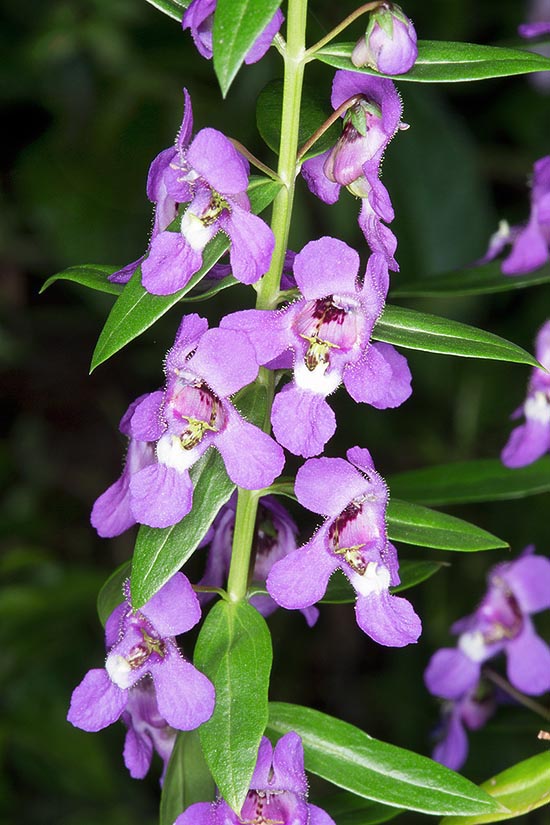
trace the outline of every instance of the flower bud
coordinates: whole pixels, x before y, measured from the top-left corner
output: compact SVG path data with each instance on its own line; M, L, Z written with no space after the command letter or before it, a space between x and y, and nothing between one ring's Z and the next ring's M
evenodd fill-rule
M357 43L351 55L352 63L358 68L368 66L384 74L393 75L406 73L413 65L417 57L417 37L413 24L398 5L388 2L382 2L376 10L371 14L369 24L364 36Z

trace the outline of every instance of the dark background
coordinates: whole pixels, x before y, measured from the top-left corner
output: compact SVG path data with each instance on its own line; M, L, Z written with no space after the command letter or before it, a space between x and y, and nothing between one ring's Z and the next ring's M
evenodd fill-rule
M0 448L0 527L2 539L0 615L2 720L0 724L0 820L28 825L116 825L156 821L159 763L145 782L131 781L122 763L122 724L94 736L77 730L64 721L71 692L88 668L100 665L105 651L94 605L98 589L114 567L132 555L133 531L111 541L99 540L88 521L92 502L120 473L124 445L116 426L130 400L162 383L162 360L179 322L177 309L89 377L89 358L113 298L61 282L39 297L40 286L49 275L75 263L126 264L144 251L151 224L151 206L145 197L145 181L151 158L172 142L181 119L183 84L192 94L196 130L210 124L239 139L268 163L277 163L255 131L252 102L267 81L281 74L281 61L274 50L257 66L244 68L222 104L210 62L200 59L180 25L139 0L63 0L2 5L0 82L3 146L0 156L0 195L4 215L0 232L0 366L4 391ZM549 151L550 101L545 91L526 77L434 87L400 82L409 131L399 134L387 152L383 175L395 205L400 282L470 264L484 252L489 237L503 216L513 223L528 217L527 177L535 160ZM419 645L395 652L378 647L357 630L351 606L323 607L317 628L308 632L300 615L280 612L270 620L276 650L271 698L312 704L393 743L429 754L439 708L423 687L421 674L435 648L449 643L448 624L473 609L483 592L485 570L507 554L497 551L473 556L443 555L453 565L409 594L425 624ZM510 431L509 415L522 401L528 374L525 367L409 352L415 394L400 410L383 412L350 403L342 390L334 400L342 430L328 445L327 455L338 455L354 444L368 445L382 474L456 460L497 456ZM421 37L520 46L514 31L527 14L524 3L412 0L406 7ZM550 286L479 298L409 301L407 305L478 325L530 349L535 332L548 315ZM541 720L514 707L503 709L485 731L471 736L471 756L463 772L478 782L542 748L535 738ZM497 505L478 505L450 510L509 541L515 553L531 542L548 555L548 495ZM356 222L357 202L343 192L340 206L329 208L314 199L300 181L291 244L294 249L323 234L333 234L367 252ZM312 3L311 40L317 39L355 6L326 0ZM212 308L213 318L253 300L252 289L223 292ZM307 76L329 96L332 69L315 65ZM401 558L441 558L443 554L402 546ZM296 509L307 539L313 525ZM188 574L201 574L200 550ZM524 818L531 823L545 821L543 812ZM537 623L548 639L548 616ZM360 23L346 37L360 36ZM408 823L425 820L410 814Z

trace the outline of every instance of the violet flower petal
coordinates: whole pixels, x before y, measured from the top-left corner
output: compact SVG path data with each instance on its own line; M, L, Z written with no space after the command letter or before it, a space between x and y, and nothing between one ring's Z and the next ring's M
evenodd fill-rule
M251 47L247 53L244 60L245 64L250 65L259 61L266 53L272 44L273 39L278 32L284 20L284 17L280 9L277 9L273 17Z
M267 272L270 266L275 243L273 232L267 224L258 216L236 205L232 205L230 215L223 215L220 219L220 224L231 240L231 244L229 252L232 271L235 278L246 285L254 283Z
M521 37L528 38L532 38L548 34L550 34L550 22L546 21L542 21L538 22L528 23L521 24L518 28L518 32Z
M212 36L213 16L216 5L216 0L193 0L183 15L182 26L184 30L189 28L196 48L200 55L207 59L212 58Z
M205 380L218 396L225 398L238 390L254 381L258 373L258 366L254 349L247 337L244 333L230 329L215 328L206 331L201 338L193 355L187 362L187 369Z
M337 183L332 181L325 175L324 168L325 163L332 150L330 149L323 153L307 160L302 164L301 171L308 187L314 195L324 202L330 205L336 203L339 197L341 186Z
M131 506L137 522L153 527L166 527L177 523L192 509L193 487L188 471L180 472L173 468L157 463L142 470L133 476L130 482Z
M200 621L201 611L197 597L187 577L179 571L172 576L154 596L139 610L152 624L160 636L175 636L186 632Z
M192 665L181 657L175 648L170 650L162 664L157 666L151 673L155 687L159 712L169 725L179 730L190 730L194 729L209 719L213 712L215 701L215 690L209 679Z
M191 805L175 819L174 825L231 825L231 822L219 822L216 814L217 809L214 804L206 802L199 802Z
M515 639L509 640L506 646L507 660L507 676L512 685L528 695L540 695L550 689L550 648L537 634L529 618L524 616L524 625L522 631Z
M143 397L141 402L137 405L130 421L130 431L132 436L139 441L149 442L158 441L166 428L162 421L161 414L164 398L164 391L156 391Z
M300 388L291 383L275 396L272 408L271 421L273 432L277 441L294 454L306 457L317 455L322 452L326 443L332 436L336 430L336 418L334 413L323 396Z
M193 248L180 233L164 231L159 234L152 240L151 247L148 257L142 262L142 285L149 293L157 295L169 295L183 288L188 282L192 275L198 271L202 264L202 252Z
M104 668L90 670L73 692L67 720L76 727L89 732L96 732L108 726L118 720L126 705L127 699L127 690L120 690L110 679Z
M421 633L422 628L420 620L409 601L404 598L391 595L387 589L379 592L374 592L367 596L358 595L355 609L357 621L360 628L376 642L383 645L395 647L402 647L417 641Z
M286 350L293 341L293 334L289 329L290 319L289 310L285 312L249 309L232 313L221 319L220 328L241 330L245 333L254 347L258 364L263 365L270 362Z
M398 407L408 399L412 392L411 383L412 378L406 358L395 350L393 346L382 343L370 344L364 357L355 363L348 365L344 371L343 377L344 385L354 401L367 403L378 409L385 409Z
M299 469L296 476L295 492L300 504L311 511L323 515L338 516L353 499L365 493L368 483L347 461L341 458L323 458L308 459Z
M166 368L167 372L172 372L184 369L190 354L196 347L201 337L208 328L208 321L194 312L184 316L179 326L173 346L169 351L166 357Z
M460 710L457 706L451 713L447 722L446 731L444 736L440 742L436 745L433 751L432 758L436 761L452 770L459 771L466 760L468 752L468 739L461 718Z
M531 614L550 608L550 559L541 556L527 555L505 566L501 572L497 566L495 573L506 580L516 599L522 611Z
M283 789L302 796L307 795L308 787L304 767L304 754L302 741L299 735L292 731L283 736L274 747L272 762L272 774L268 785L276 789Z
M223 457L227 472L232 481L239 486L251 490L267 488L281 472L285 462L283 450L269 435L243 419L235 409L228 407L224 408L227 416L226 428L216 435L215 445Z
M325 532L321 529L310 541L305 547L297 549L273 565L266 583L268 592L280 606L290 609L300 609L311 606L322 598L326 591L328 581L333 572L340 566L340 560L334 555L329 554L325 547Z
M123 629L123 620L129 609L128 603L124 601L115 608L106 621L105 626L105 644L108 652L119 640Z
M294 273L298 287L304 296L309 300L319 299L333 293L347 293L356 294L356 281L360 261L358 253L341 240L326 236L306 244L296 256L294 262Z
M509 256L502 262L501 269L505 275L520 275L528 273L542 266L549 259L548 242L536 217L530 219L529 223L518 233Z
M501 453L501 460L504 465L511 468L522 467L532 463L545 454L550 446L550 423L532 418L528 418L525 423L512 431L506 444Z
M480 663L473 661L457 648L444 648L437 651L432 657L424 674L424 680L428 689L433 695L449 699L458 699L475 685L479 679Z
M124 763L132 778L137 779L143 779L147 774L151 764L153 753L153 745L151 739L146 735L140 736L134 728L129 727L127 731L124 744L123 755Z
M214 128L205 128L198 132L187 151L187 160L190 166L214 189L219 193L229 195L244 192L248 185L248 163L224 134Z

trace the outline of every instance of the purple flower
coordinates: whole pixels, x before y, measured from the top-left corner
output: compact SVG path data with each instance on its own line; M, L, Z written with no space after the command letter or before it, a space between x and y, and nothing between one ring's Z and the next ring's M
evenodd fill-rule
M121 479L101 496L93 509L93 524L101 535L115 535L113 524L119 533L135 522L155 527L164 527L177 523L191 510L193 491L189 470L210 446L214 446L222 454L229 477L238 485L247 489L260 489L271 484L284 465L284 452L268 435L242 418L228 397L255 379L258 367L253 347L244 333L227 329L208 329L207 321L194 313L183 317L175 342L166 359L167 382L164 390L149 394L131 406L128 412L130 434L137 444L154 444L155 460L134 469L127 464ZM124 521L119 512L119 488L124 491Z
M295 491L299 502L308 509L328 518L305 547L296 550L274 565L267 579L267 590L278 604L288 609L302 609L320 600L325 593L330 575L340 567L357 593L356 616L359 627L379 644L398 647L417 641L421 631L420 621L408 600L390 594L389 587L399 583L397 553L387 537L385 518L388 495L386 484L374 468L369 451L356 446L347 452L347 461L340 458L308 459L297 473Z
M399 5L389 2L383 2L371 13L368 26L365 35L359 40L354 49L351 56L352 63L357 67L368 66L384 74L397 75L408 72L415 62L418 54L416 32L412 22L403 12Z
M466 729L473 731L482 728L496 711L496 700L494 692L489 685L481 681L475 688L468 691L461 697L453 701L446 701L443 706L443 719L437 735L438 741L434 749L432 756L434 760L455 771L460 770L466 760L468 752L468 742Z
M123 712L121 718L127 728L123 754L125 764L133 778L140 779L144 778L148 772L154 751L158 753L163 761L163 772L160 780L162 784L166 770L175 742L177 731L166 722L159 712L154 685L151 677L146 676L131 689L128 693L126 708Z
M326 812L307 801L308 787L304 767L303 745L299 735L290 731L278 741L274 748L266 737L262 737L256 765L246 799L239 815L235 814L221 797L215 803L196 803L187 808L176 820L175 825L241 825L245 823L271 823L279 825L334 825L333 821Z
M520 36L529 39L550 34L550 21L542 21L522 24L518 27L518 32Z
M213 54L212 45L212 32L216 7L216 0L192 0L183 17L182 24L183 30L190 29L193 40L199 53L207 59L211 59ZM249 65L257 62L262 58L272 44L273 39L278 32L284 20L282 12L278 8L272 19L256 40L245 57L244 62Z
M293 369L293 381L275 396L271 419L274 435L281 444L295 454L307 457L320 453L336 427L335 415L325 399L342 383L355 401L368 403L380 409L399 406L410 394L411 375L405 358L388 344L370 344L372 330L383 309L387 282L387 271L381 256L371 255L363 284L358 284L359 255L339 239L324 237L306 245L294 260L294 274L303 298L280 311L246 310L226 316L220 325L245 331L255 347L258 361L262 364Z
M448 699L459 699L479 682L482 663L502 652L507 655L507 673L510 683L519 690L530 695L538 695L550 689L550 647L536 634L530 615L550 607L550 559L533 555L528 549L517 561L497 565L489 571L487 592L476 611L453 625L452 632L459 635L457 648L444 648L436 652L431 659L424 676L427 688L432 694Z
M497 257L507 245L512 245L512 250L502 263L501 270L505 275L520 275L528 273L540 267L549 260L550 229L550 156L545 156L534 163L531 194L531 208L529 220L526 225L509 227L506 222L502 222L497 232L492 236L487 253L479 263L485 263Z
M332 90L331 103L335 110L352 97L360 96L360 100L353 104L344 115L344 126L342 135L333 148L303 163L302 172L310 190L327 204L334 204L339 196L341 186L346 186L353 194L362 198L362 206L359 218L359 224L372 251L384 255L389 269L399 271L394 256L397 242L392 232L382 222L389 223L394 219L394 213L389 194L379 178L383 153L394 135L401 125L402 105L395 87L391 80L348 71L338 70L335 75Z
M108 653L104 669L91 669L73 692L67 720L75 726L87 731L98 731L118 720L125 711L132 719L136 717L136 705L141 699L131 695L143 678L150 675L154 685L159 715L171 727L182 730L194 729L210 718L214 708L215 696L214 688L207 678L181 656L174 637L189 630L199 621L201 613L200 606L188 580L182 573L177 573L139 610L133 610L130 599L129 582L125 585L125 601L115 609L107 621L105 631ZM143 743L134 730L127 745L130 771L142 771L146 760L142 751Z
M177 193L176 200L168 190L168 183L174 172L185 167L185 153L190 143L193 127L193 116L191 100L188 90L184 88L184 116L174 146L161 151L153 161L149 169L146 189L149 200L155 204L155 210L151 241L161 232L165 230L177 215L178 203L187 201L191 199L191 189L180 187ZM137 260L127 265L109 277L109 281L126 284L146 257L146 253Z
M253 549L255 559L252 580L259 583L265 582L273 564L296 549L297 526L287 510L272 496L267 496L260 499L256 523L255 541ZM204 574L199 584L207 586L220 587L224 585L230 566L235 518L236 494L219 513L206 539L202 544L211 544ZM249 601L265 618L277 609L277 605L269 595L254 595ZM318 610L313 607L305 608L302 612L309 626L313 626L318 617ZM200 594L199 599L205 602L208 598L207 594Z
M538 368L534 368L531 373L526 400L522 406L513 414L512 418L517 418L523 414L525 418L525 423L514 429L511 434L508 441L501 454L501 460L507 467L516 468L530 464L539 458L550 449L550 374ZM536 340L536 357L541 364L550 370L550 321L547 321L538 332Z

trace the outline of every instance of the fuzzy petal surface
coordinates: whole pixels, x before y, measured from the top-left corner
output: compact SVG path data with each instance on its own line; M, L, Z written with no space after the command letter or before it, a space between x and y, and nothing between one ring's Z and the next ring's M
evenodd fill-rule
M136 520L130 505L129 484L129 475L124 472L121 477L108 488L95 502L92 509L90 519L92 525L100 537L109 538L117 536L124 532L135 524Z
M209 719L213 712L215 701L215 691L211 682L199 671L195 667L171 650L169 655L163 663L155 668L152 675L156 691L159 712L169 725L179 730L193 730Z
M224 398L254 381L258 373L258 365L254 348L245 333L236 330L215 328L205 332L198 343L196 351L187 363L187 368L206 381L218 396Z
M164 393L161 391L156 391L145 396L141 402L137 406L131 419L130 426L132 436L140 441L157 441L163 434L165 427L161 415L164 398Z
M357 252L342 241L331 237L326 236L306 244L294 260L294 273L298 287L304 296L309 300L320 298L335 293L355 293L360 260Z
M345 370L343 378L346 389L355 401L367 403L378 409L394 408L400 406L412 393L411 383L412 377L406 358L395 350L392 345L381 343L376 343L369 346L365 355L354 364L350 364Z
M336 419L335 414L322 395L302 389L291 383L275 396L272 408L271 421L275 437L280 444L296 455L300 455L306 458L321 453L326 443L332 436L336 429Z
M202 264L202 252L193 249L180 233L164 231L159 234L153 239L149 255L142 263L142 283L144 288L153 295L169 295L183 288L189 280L200 268Z
M359 472L347 461L341 458L313 458L305 462L296 474L295 492L300 504L315 513L331 516L337 516L346 508L353 499L360 496L366 492L368 484Z
M278 32L284 20L284 16L278 8L274 16L254 43L247 53L244 60L245 64L250 65L256 63L263 57L270 47L275 36Z
M325 532L322 528L306 546L293 551L274 565L271 570L267 580L267 590L272 597L280 606L290 609L299 609L311 606L322 598L326 591L328 581L333 572L340 566L340 561L336 556L329 553L325 546Z
M475 685L479 678L480 664L471 660L459 648L444 648L437 651L432 657L424 674L424 680L428 689L433 695L448 699L458 699Z
M221 825L218 820L215 814L216 809L214 803L200 802L191 805L181 814L175 820L174 825Z
M402 647L417 641L421 633L422 628L420 620L409 601L401 597L391 595L387 589L367 596L358 595L355 609L357 621L360 628L375 641L380 644L393 647Z
M216 436L215 445L223 457L227 472L232 481L239 486L250 490L259 489L269 486L282 471L285 461L283 450L267 433L243 419L235 409L228 406L226 410L228 420L225 429Z
M269 270L275 242L273 233L269 226L258 216L238 206L233 205L230 214L222 217L220 221L222 228L231 239L230 254L230 260L233 276L246 285L254 283Z
M151 764L153 753L153 747L152 740L146 735L141 736L130 726L126 734L123 752L124 763L132 778L137 779L143 779L147 774Z
M173 346L169 351L166 358L166 369L167 373L182 370L186 367L188 356L196 347L200 339L208 328L208 321L194 312L184 316L179 326Z
M272 777L269 785L276 789L283 789L303 796L307 795L308 787L304 767L304 754L302 741L299 735L291 731L283 736L276 744L273 753Z
M229 139L218 130L211 128L206 128L199 131L190 146L187 153L187 159L192 168L216 191L223 194L234 194L246 191L248 184L248 164Z
M254 347L258 364L263 365L270 362L282 353L293 343L294 337L289 328L289 312L250 309L232 313L221 319L220 328L234 329L244 331Z
M96 732L108 726L118 720L126 705L127 699L127 690L122 690L112 683L104 668L90 670L73 692L67 720L76 727L89 732Z
M331 151L330 149L323 153L307 160L302 164L301 171L308 187L312 193L324 202L330 205L336 203L339 197L341 186L327 178L324 171L324 165Z
M131 504L137 522L153 527L166 527L177 523L192 509L193 487L188 471L179 472L173 468L160 464L154 464L142 470L132 477L130 484Z
M140 610L151 622L160 636L175 636L188 631L200 620L201 610L197 597L187 577L183 573L179 572L172 576L169 580Z

